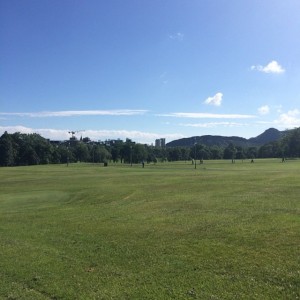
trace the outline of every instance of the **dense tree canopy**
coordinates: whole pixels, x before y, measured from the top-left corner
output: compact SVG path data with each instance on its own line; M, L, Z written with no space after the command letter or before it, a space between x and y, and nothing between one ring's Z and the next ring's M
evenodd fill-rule
M104 163L108 161L126 163L128 164L145 162L152 163L168 161L188 160L228 159L238 159L300 157L300 128L287 131L283 138L280 140L266 144L260 147L245 147L237 146L232 143L225 147L213 146L207 146L203 144L196 144L191 147L169 147L165 148L146 145L136 143L129 139L125 141L118 140L102 142L93 142L87 137L80 140L72 139L62 142L52 142L44 138L37 134L23 134L19 133L9 134L6 131L0 138L0 166L8 166L31 165L55 163L84 162Z

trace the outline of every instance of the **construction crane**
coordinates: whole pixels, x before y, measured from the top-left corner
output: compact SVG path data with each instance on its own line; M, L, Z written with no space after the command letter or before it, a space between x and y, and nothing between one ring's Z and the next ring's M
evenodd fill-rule
M83 130L79 130L77 131L68 131L69 134L71 134L71 138L69 139L74 139L72 140L76 139L75 134L81 132L85 131Z

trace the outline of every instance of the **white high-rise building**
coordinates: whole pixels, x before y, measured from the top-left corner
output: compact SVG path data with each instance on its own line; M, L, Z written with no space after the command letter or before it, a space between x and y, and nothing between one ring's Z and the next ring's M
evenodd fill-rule
M161 139L156 139L155 142L155 147L160 148L165 148L166 146L165 138L159 138Z

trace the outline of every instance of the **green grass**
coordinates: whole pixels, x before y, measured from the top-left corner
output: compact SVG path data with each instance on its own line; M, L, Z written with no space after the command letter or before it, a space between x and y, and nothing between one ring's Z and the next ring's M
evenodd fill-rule
M98 165L81 164L4 168L0 168L0 299L300 299L300 161L256 160L254 164L248 162L208 161L194 169L190 162L173 163L139 166L110 165L106 168Z

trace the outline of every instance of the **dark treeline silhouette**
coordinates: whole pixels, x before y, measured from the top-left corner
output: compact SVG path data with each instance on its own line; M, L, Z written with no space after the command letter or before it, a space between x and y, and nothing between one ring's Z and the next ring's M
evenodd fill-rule
M37 134L24 134L20 133L8 134L6 131L0 138L0 166L11 166L66 163L79 162L91 162L96 163L119 162L129 164L147 162L147 163L156 162L190 160L231 159L277 158L300 157L300 128L287 131L280 140L268 143L259 147L247 147L235 146L232 142L225 147L215 146L208 146L201 144L196 144L190 147L172 147L162 148L136 143L129 139L125 141L119 140L115 140L103 142L93 142L88 137L78 140L74 136L67 141L61 142L50 141Z

